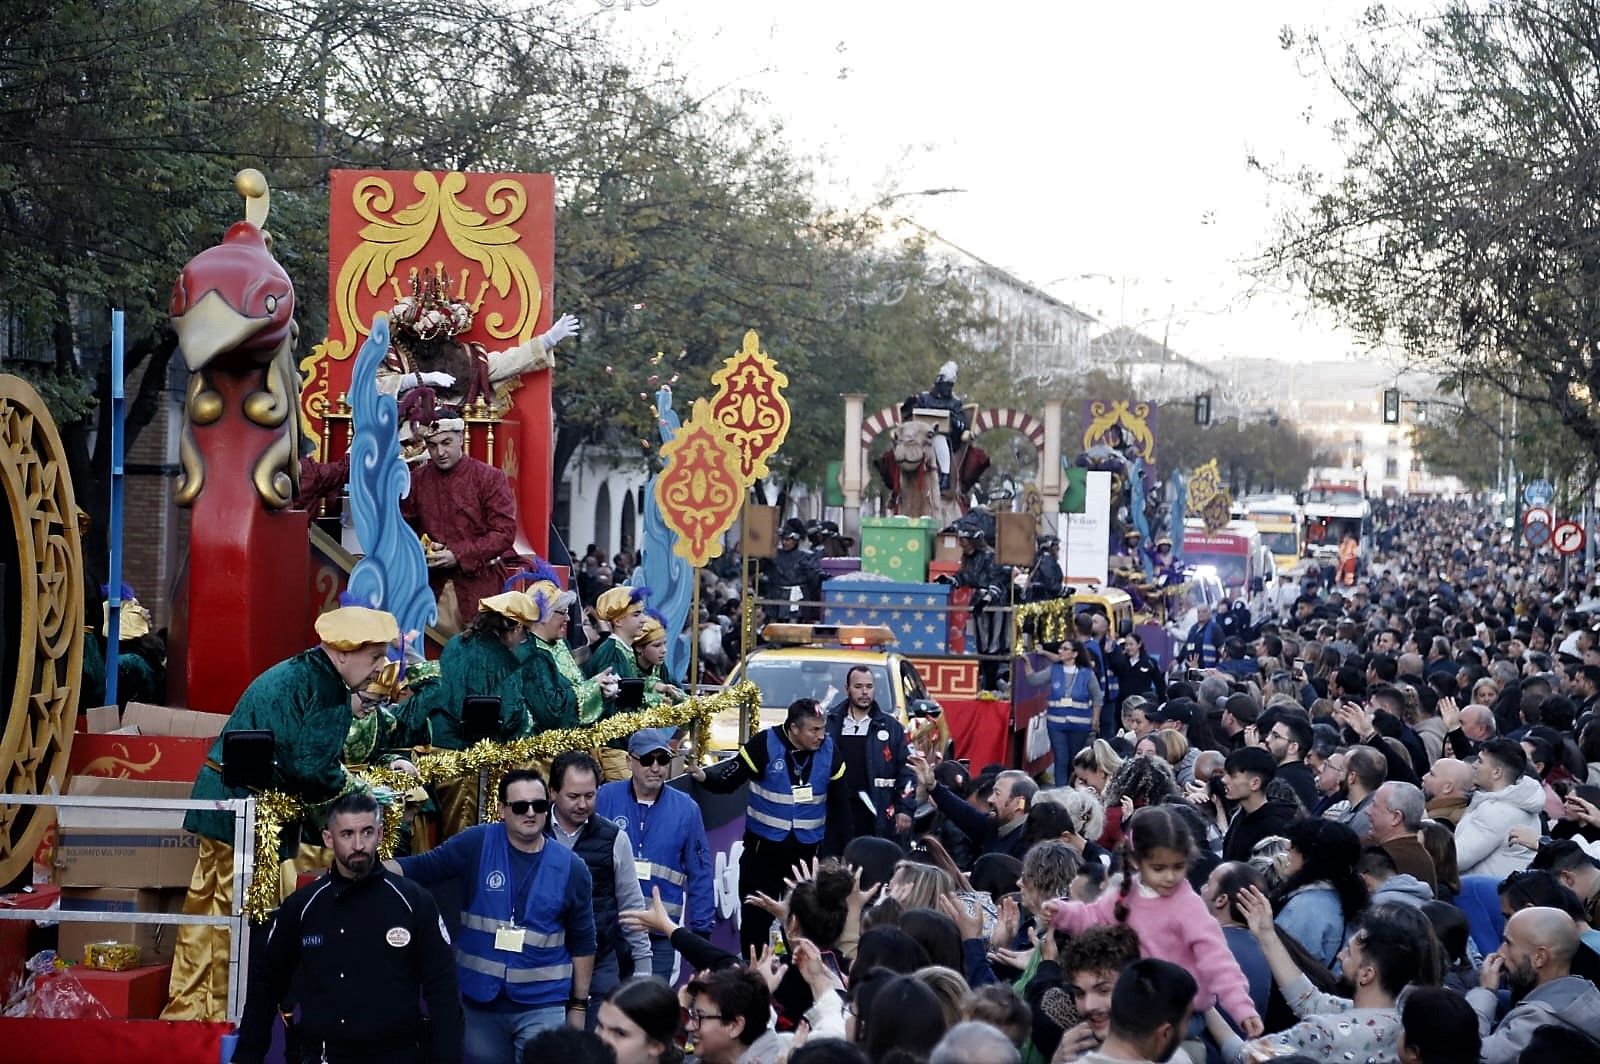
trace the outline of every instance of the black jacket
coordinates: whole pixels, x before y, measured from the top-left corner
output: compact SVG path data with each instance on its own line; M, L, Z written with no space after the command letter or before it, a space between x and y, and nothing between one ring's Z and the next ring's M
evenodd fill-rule
M600 817L592 816L583 827L573 845L573 853L587 865L592 881L592 901L595 921L596 941L595 959L597 964L612 951L616 951L620 959L628 952L618 948L620 933L616 893L615 845L619 829L615 824ZM553 814L547 821L546 835L553 838Z
M248 993L233 1061L258 1064L265 1058L278 1008L298 975L300 1019L297 1030L302 1045L327 1044L332 1059L399 1059L421 1039L423 1030L417 1005L419 989L428 1005L430 1062L452 1064L462 1061L464 1022L451 943L433 897L423 886L403 877L389 875L380 864L364 878L350 881L334 870L296 891L280 908L269 931L267 944L252 959Z
M1222 855L1223 861L1248 861L1256 844L1268 837L1281 834L1284 828L1298 817L1298 812L1291 803L1268 800L1264 805L1250 814L1239 808L1230 822L1224 840Z
M1138 662L1131 662L1120 645L1115 645L1107 655L1108 668L1117 676L1119 699L1125 699L1133 695L1153 697L1157 703L1166 702L1166 679L1160 667L1148 653L1141 653Z
M963 798L942 784L936 784L930 795L935 805L948 821L965 834L982 854L995 853L1007 854L1021 860L1025 855L1024 837L1026 833L1025 824L1020 824L1008 833L1002 833L997 819L991 814L984 814L975 809Z
M1282 780L1292 788L1308 813L1314 809L1321 797L1316 788L1315 777L1310 768L1302 759L1277 765L1275 778Z
M916 807L916 777L908 765L909 750L904 728L897 719L885 712L874 702L868 719L866 776L869 781L868 793L877 812L877 835L885 837L892 836L892 822L897 813L914 814ZM848 700L844 699L828 710L826 725L841 764L845 757L841 740L845 717L848 712ZM828 823L830 829L825 852L838 854L850 839L837 837L836 826L852 824L852 818L834 815L830 808ZM830 799L859 802L858 796L831 789Z

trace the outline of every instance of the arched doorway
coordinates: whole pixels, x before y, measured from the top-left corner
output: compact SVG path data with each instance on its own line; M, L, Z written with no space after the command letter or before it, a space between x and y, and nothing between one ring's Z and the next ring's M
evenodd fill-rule
M633 492L627 491L624 496L620 519L618 550L635 550L637 542L635 501Z
M593 540L603 558L609 558L612 552L611 531L611 516L612 506L608 483L602 482L596 498Z

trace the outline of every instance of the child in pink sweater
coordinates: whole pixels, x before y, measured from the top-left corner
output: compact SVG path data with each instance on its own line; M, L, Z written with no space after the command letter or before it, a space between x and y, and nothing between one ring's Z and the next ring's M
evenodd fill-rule
M1075 933L1092 926L1123 922L1137 932L1144 955L1173 963L1192 973L1199 987L1194 1007L1197 1015L1212 1006L1215 997L1251 1038L1265 1029L1248 992L1248 983L1227 944L1221 928L1185 878L1193 846L1191 834L1175 812L1157 805L1140 809L1129 822L1128 835L1134 876L1125 870L1120 891L1089 902L1058 900L1045 903L1044 912L1055 928Z

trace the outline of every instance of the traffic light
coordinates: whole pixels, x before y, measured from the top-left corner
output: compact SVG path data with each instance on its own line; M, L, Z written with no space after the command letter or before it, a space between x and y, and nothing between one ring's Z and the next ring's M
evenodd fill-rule
M1397 388L1388 388L1383 391L1383 424L1397 424L1400 420L1401 391Z
M1198 426L1208 426L1211 420L1211 397L1205 393L1197 394L1194 400L1194 423Z

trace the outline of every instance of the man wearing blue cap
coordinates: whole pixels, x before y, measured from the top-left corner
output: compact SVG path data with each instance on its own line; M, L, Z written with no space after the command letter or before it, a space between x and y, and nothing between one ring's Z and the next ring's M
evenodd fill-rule
M670 919L704 936L710 936L715 914L712 858L699 806L684 792L664 786L670 771L672 731L668 729L640 729L629 738L626 751L630 778L605 784L598 791L595 814L619 827L633 843L637 877L647 903L653 889L658 891ZM678 955L667 938L651 935L654 975L672 981Z

